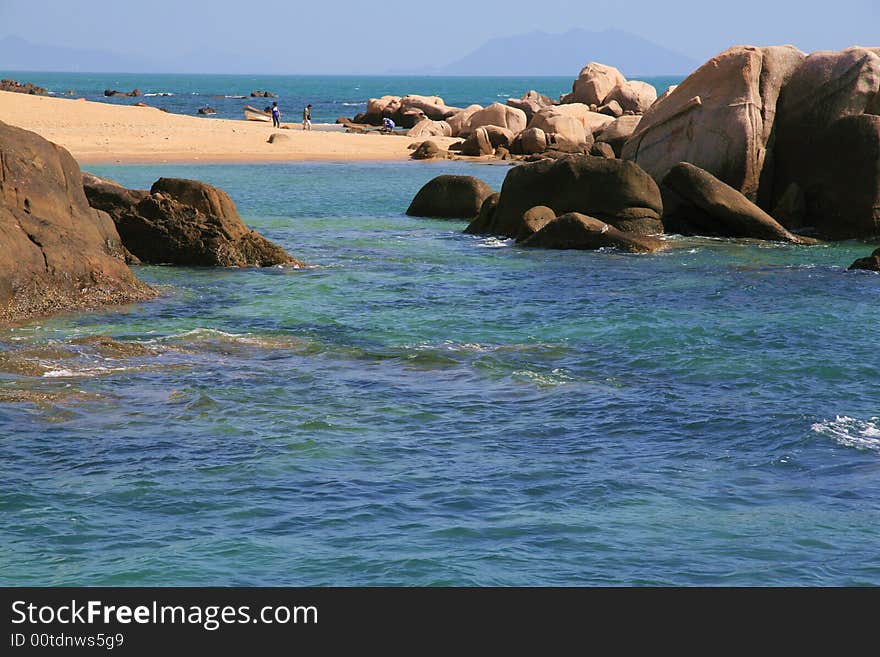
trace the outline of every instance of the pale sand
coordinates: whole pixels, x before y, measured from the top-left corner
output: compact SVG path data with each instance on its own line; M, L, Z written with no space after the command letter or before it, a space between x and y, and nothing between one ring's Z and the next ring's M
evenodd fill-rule
M417 140L402 136L346 133L316 130L309 132L301 130L301 124L291 123L289 129L278 130L266 123L169 114L152 107L122 106L90 101L36 96L0 91L0 121L30 130L66 148L81 163L149 162L234 162L323 160L328 161L373 160L405 160L411 152L407 146ZM287 138L273 144L266 143L272 133L284 134Z

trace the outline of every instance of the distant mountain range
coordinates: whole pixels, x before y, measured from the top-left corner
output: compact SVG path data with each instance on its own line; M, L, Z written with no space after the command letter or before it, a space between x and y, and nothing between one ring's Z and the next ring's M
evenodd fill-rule
M434 75L574 76L589 62L594 61L614 66L628 77L643 76L686 75L703 63L635 35L616 29L593 32L582 29L572 29L562 34L553 34L540 31L492 39L461 59L444 66L388 72L395 73Z
M0 40L0 70L16 71L101 72L131 72L135 73L154 72L165 68L161 64L106 51L68 48L41 44L35 44L16 36L8 36Z
M375 73L418 75L574 76L591 60L615 66L628 77L688 74L696 68L700 62L635 35L619 30L592 31L573 29L560 35L538 31L519 35L491 39L469 54L450 64ZM201 56L149 59L98 50L72 48L33 43L19 37L11 35L0 39L0 71L21 71L160 73L248 73L261 70L266 62L226 53L213 53L210 59Z

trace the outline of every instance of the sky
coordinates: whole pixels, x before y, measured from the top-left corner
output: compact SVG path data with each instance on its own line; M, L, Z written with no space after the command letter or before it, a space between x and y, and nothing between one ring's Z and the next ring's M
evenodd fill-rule
M37 43L112 51L164 62L172 59L186 72L227 67L231 73L241 63L256 63L264 73L375 73L443 64L457 60L491 38L526 33L534 30L561 33L575 27L593 31L614 28L628 31L702 62L734 44L769 45L791 43L806 51L842 48L854 44L880 46L880 0L837 0L832 3L809 0L743 0L720 2L705 0L535 0L447 0L434 4L409 0L306 2L299 0L213 0L193 3L188 0L0 0L0 37L15 35Z

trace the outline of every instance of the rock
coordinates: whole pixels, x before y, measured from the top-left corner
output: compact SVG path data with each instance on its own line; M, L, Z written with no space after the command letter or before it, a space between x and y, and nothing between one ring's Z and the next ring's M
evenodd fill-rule
M407 132L407 136L418 138L422 138L436 136L446 137L453 136L451 126L445 121L435 121L426 118L414 126Z
M590 150L590 155L611 159L615 159L617 156L612 146L606 142L599 141L594 143Z
M496 209L500 195L497 193L492 193L483 201L478 214L470 224L465 228L464 232L470 234L488 234L493 221L494 213Z
M616 101L624 112L632 112L635 114L644 114L657 99L657 93L653 85L641 81L631 80L615 87L608 95L605 100L606 104L612 101Z
M335 124L342 125L344 125L349 124L353 122L351 118L341 116L336 119Z
M485 108L474 112L470 117L467 130L468 134L480 127L492 125L507 129L516 134L525 129L527 125L526 116L522 110L497 103L495 103Z
M620 104L615 100L611 100L601 106L597 109L598 113L607 115L616 118L623 116L624 111Z
M268 137L267 142L271 144L282 142L287 142L291 141L291 136L286 134L280 133L273 133Z
M481 105L473 104L449 117L446 121L450 126L452 132L452 136L457 137L462 135L467 132L471 117L477 112L483 109Z
M200 108L197 111L198 114L203 115L211 115L216 114L216 110L214 108L207 106Z
M409 216L471 219L478 214L485 199L493 193L490 187L483 181L470 176L450 175L442 175L432 179L421 188L414 198L406 212Z
M614 122L614 118L590 110L589 106L579 103L571 103L545 108L534 115L528 126L545 129L547 120L553 116L568 116L576 119L583 127L586 133L595 134Z
M141 96L141 92L139 89L135 89L130 92L122 92L115 90L105 89L103 93L105 97L136 97Z
M576 151L584 148L588 149L593 142L593 134L586 131L583 124L577 118L555 108L537 113L528 127L541 130L547 135L548 144L562 144L561 150L567 150ZM551 139L549 135L557 135Z
M555 160L543 160L514 167L508 173L503 184L490 233L515 237L522 229L522 217L528 209L541 205L551 208L557 215L574 211L596 217L622 230L642 234L660 233L663 229L660 219L663 209L659 188L651 178L634 163L580 155L571 155Z
M629 139L640 123L641 117L636 115L622 116L609 125L596 136L596 141L605 142L611 146L616 157L620 157L625 143Z
M545 107L553 106L556 104L552 99L533 90L530 90L519 99L507 98L507 105L521 110L525 113L527 121L530 121L533 115Z
M0 91L5 91L9 92L22 93L32 95L48 95L48 90L30 83L21 83L15 80L8 79L0 80Z
M876 172L876 160L870 160L876 138L873 133L873 121L866 119L861 123L837 122L848 117L877 114L880 104L880 50L855 47L838 52L816 52L807 57L791 76L780 95L775 146L775 166L771 206L777 205L791 184L797 184L805 193L806 224L816 224L823 236L857 237L873 234L874 213L865 207L868 199L876 194L877 182L867 170L862 175L858 174L860 165ZM836 218L821 216L825 211L831 211L835 217L848 217L843 221L856 231L849 234L841 226L835 229ZM837 173L854 172L856 177L848 182L830 169L838 168ZM846 164L839 168L830 157L845 156ZM832 197L844 202L847 208L834 208L830 203ZM854 205L846 199L847 191L860 200ZM848 145L846 149L834 142L838 138L845 139ZM851 140L859 134L866 140L861 144Z
M803 229L806 225L806 208L805 199L803 191L799 185L795 183L791 183L777 202L770 214L782 225L786 227L790 230L796 230Z
M258 90L256 91L252 91L250 94L251 97L260 98L277 98L276 94L272 92L264 90Z
M523 215L520 229L516 236L516 241L521 242L527 239L539 231L550 222L556 219L556 214L552 209L546 206L536 206L526 211Z
M411 158L416 160L435 159L449 159L451 155L448 150L444 149L436 142L432 140L426 140L417 146L411 156Z
M180 179L160 178L149 191L128 190L110 181L88 177L82 183L91 205L108 213L115 223L124 246L144 263L208 266L270 266L284 264L303 265L283 250L243 223L232 200L222 190L198 181Z
M797 181L804 190L804 225L811 228L811 233L822 239L871 239L880 236L880 116L863 114L840 118L823 132L820 139L814 142L817 149L810 157L811 161L801 168Z
M608 224L592 217L572 211L555 218L533 235L523 241L522 246L555 249L568 249L589 250L610 247L633 253L647 253L662 249L665 243L654 237L623 232Z
M398 110L401 117L409 111L417 110L424 113L427 118L437 121L442 121L452 116L461 110L461 108L451 107L447 106L442 98L435 96L408 95L400 98L400 109Z
M663 186L671 190L684 203L675 213L682 213L682 217L672 217L672 212L667 214L679 230L681 226L689 227L688 232L699 235L744 238L801 243L801 239L785 229L774 219L736 190L703 170L688 163L680 163L669 171L663 181Z
M541 153L547 149L547 141L546 134L542 129L533 127L525 130L519 135L519 153L527 155L537 153Z
M511 154L509 148L503 145L501 145L495 148L495 157L502 160L506 160L511 159Z
M616 68L592 62L582 69L578 77L573 83L572 100L579 103L602 105L610 92L616 87L626 83L625 78Z
M851 270L866 270L880 272L880 248L878 248L870 256L858 259L852 263L848 269Z
M464 142L460 150L463 155L470 156L480 156L493 155L495 148L491 141L488 131L486 127L478 127Z
M138 102L133 104L134 107L148 107L150 106L143 102Z
M671 168L681 162L691 162L742 193L753 202L757 201L760 187L772 189L772 166L765 167L765 161L773 157L776 108L779 91L806 56L792 46L760 48L738 45L716 56L693 73L665 98L654 103L641 120L637 129L623 147L622 156L637 163L656 180L662 180Z
M83 192L81 170L69 152L34 133L0 122L0 244L0 321L12 322L55 313L144 300L155 296L154 291L136 279L124 262L124 250L112 221L107 214L91 209Z

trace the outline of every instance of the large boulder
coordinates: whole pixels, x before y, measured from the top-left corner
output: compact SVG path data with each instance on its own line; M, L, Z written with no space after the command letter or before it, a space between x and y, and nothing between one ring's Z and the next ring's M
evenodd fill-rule
M645 172L631 162L580 155L569 155L556 160L543 160L514 167L505 178L489 232L514 238L521 231L523 214L532 207L543 205L549 207L558 215L570 212L578 212L598 218L622 230L643 234L662 233L661 219L663 208L659 187Z
M518 153L527 155L544 152L548 146L546 133L539 128L532 127L525 130L518 136Z
M590 250L610 247L633 253L647 253L661 249L665 245L662 241L654 237L623 232L612 226L595 218L576 212L562 214L546 224L539 230L520 243L524 246L553 249L567 249Z
M423 112L426 117L432 120L441 121L446 119L461 111L461 108L447 106L444 100L437 96L406 95L400 99L400 107L398 111L400 116L406 115L408 112L417 111Z
M468 136L462 144L460 150L462 155L475 157L492 155L496 150L491 141L487 127L479 127Z
M409 216L468 219L472 219L478 214L485 199L493 193L490 187L483 181L475 177L458 175L442 175L434 178L424 185L417 193L406 212Z
M548 138L548 143L558 143L563 145L562 151L567 149L572 151L584 148L588 149L593 143L593 134L585 129L584 125L580 119L562 110L563 106L557 108L550 108L546 111L542 111L534 115L528 128L541 130ZM552 139L548 135L556 135Z
M611 66L591 62L580 71L578 78L574 81L570 101L598 106L603 104L607 96L615 87L625 84L626 80L619 70Z
M547 224L556 219L556 214L552 209L545 206L536 206L526 211L523 215L520 229L516 237L516 242L523 242L546 226Z
M483 109L481 105L473 104L453 114L445 120L450 127L452 136L457 137L466 133L470 122L470 119L474 113Z
M679 201L674 213L668 211L664 221L668 230L673 221L676 231L699 235L744 238L801 243L801 238L789 232L770 216L736 190L699 168L689 163L681 163L671 169L664 178L663 185L674 193Z
M68 151L34 133L0 122L0 285L0 322L11 322L54 313L143 300L155 296L151 288L137 280L124 261L124 250L114 224L107 214L91 208L83 192L81 170Z
M534 114L527 127L535 127L543 129L548 119L553 116L568 116L577 120L583 127L586 133L596 134L613 122L615 118L589 110L588 106L581 103L570 103L544 108Z
M596 136L596 141L609 144L612 148L616 157L620 157L625 143L629 139L640 123L641 117L637 115L624 115L615 120Z
M410 157L415 160L438 159L449 159L451 155L447 149L443 148L440 144L433 140L426 140L415 147Z
M452 136L452 130L450 125L444 121L435 121L426 118L407 131L407 136L417 138L424 138L437 136L446 137Z
M776 206L792 185L798 185L806 197L806 225L817 225L824 236L857 237L872 234L875 215L868 202L876 199L877 188L875 146L874 121L867 117L861 121L837 123L848 117L880 114L880 50L856 47L838 52L816 52L807 57L795 71L783 89L779 100L774 181L771 206ZM844 222L856 230L852 232L831 225L845 215ZM834 207L830 202L840 200L846 207ZM844 160L839 166L836 160L839 156ZM857 175L847 182L850 172ZM821 216L828 211L834 216Z
M878 248L869 256L863 258L859 258L850 265L849 270L866 270L880 272L880 248Z
M681 162L689 162L705 170L739 191L752 201L758 201L759 188L772 189L772 166L764 166L768 159L772 161L777 100L780 90L806 56L792 46L767 47L737 46L718 55L702 66L663 99L655 102L643 117L637 129L623 147L622 156L637 163L656 180L662 180L671 168Z
M526 115L522 110L504 105L500 103L494 103L485 108L477 111L470 116L467 131L472 132L480 127L492 125L505 128L516 134L525 129L527 125Z
M814 142L816 149L801 168L796 183L803 191L805 213L801 224L818 237L825 239L880 238L880 116L864 114L843 117L823 131L820 139Z
M0 91L4 91L34 95L48 95L48 90L33 84L29 82L25 83L21 83L15 80L9 79L0 80Z
M500 195L499 193L493 193L484 199L478 214L469 225L465 228L464 232L470 234L489 234Z
M657 93L655 87L648 83L635 80L631 80L617 86L610 91L604 102L609 103L612 101L616 101L624 112L632 112L636 114L642 114L647 111L650 107L657 99Z
M519 99L511 98L506 99L507 105L521 110L525 113L527 121L531 120L532 116L537 112L546 107L554 106L556 103L550 98L531 89Z
M147 191L126 189L110 181L90 176L82 182L90 205L110 214L125 247L143 263L207 266L271 266L284 264L303 265L283 250L243 223L232 200L222 190L201 182L183 179L161 178Z

